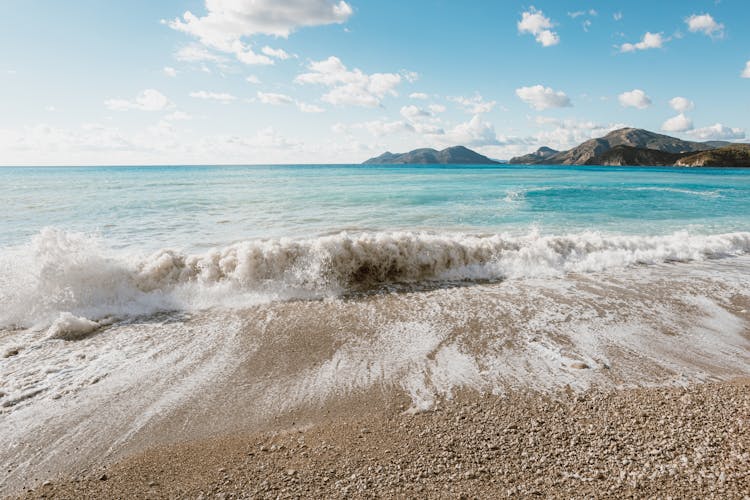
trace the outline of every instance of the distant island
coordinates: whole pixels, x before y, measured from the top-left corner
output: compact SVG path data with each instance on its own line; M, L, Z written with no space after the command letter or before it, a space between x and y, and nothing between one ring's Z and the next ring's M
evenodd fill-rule
M429 148L416 149L407 153L397 154L387 152L379 156L367 160L362 163L367 165L384 164L498 164L499 162L482 155L463 146L453 146L440 151Z
M601 138L590 139L569 150L560 151L547 147L542 147L531 153L509 159L508 164L538 165L656 166L709 167L750 167L750 144L733 143L725 141L693 142L637 128L623 128L614 131ZM366 160L363 165L432 164L499 164L503 162L494 160L463 146L454 146L439 151L431 148L416 149L406 153L396 153L386 152L379 156Z
M673 166L696 167L750 167L750 144L740 144L721 141L693 142L636 128L623 128L612 132L603 137L589 140L567 151L558 151L544 146L533 153L509 159L509 164L540 165L591 165L614 166Z

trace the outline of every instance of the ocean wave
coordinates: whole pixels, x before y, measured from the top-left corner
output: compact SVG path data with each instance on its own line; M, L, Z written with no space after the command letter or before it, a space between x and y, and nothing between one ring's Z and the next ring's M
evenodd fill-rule
M48 228L36 235L29 244L0 250L0 328L50 328L50 337L67 338L67 325L94 327L85 321L127 317L171 310L196 310L214 307L245 307L254 303L295 298L316 298L395 283L453 280L496 280L593 272L639 264L700 260L750 253L750 232L707 235L691 234L685 231L663 236L609 236L592 231L551 237L534 232L524 236L405 232L343 233L308 239L249 240L195 255L166 248L145 256L113 250L95 237Z
M539 193L553 192L554 193L560 192L565 193L573 191L604 191L613 193L618 191L633 192L646 192L669 193L678 195L693 196L704 198L719 198L723 197L722 193L718 190L704 190L684 188L678 188L667 186L638 186L634 187L620 186L535 186L537 187L517 188L507 190L503 199L504 202L513 204L525 201L528 195L533 195Z

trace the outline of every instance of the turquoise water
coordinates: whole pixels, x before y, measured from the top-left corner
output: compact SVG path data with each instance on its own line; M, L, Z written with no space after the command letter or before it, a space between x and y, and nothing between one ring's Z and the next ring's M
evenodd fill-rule
M354 233L401 230L482 234L507 233L521 235L533 230L552 235L589 231L627 235L662 235L685 229L698 235L750 230L750 169L716 169L477 166L327 166L7 168L0 170L3 216L0 220L0 247L23 244L45 227L98 235L114 247L150 250L166 247L199 250L250 239L292 237L314 237L345 231Z

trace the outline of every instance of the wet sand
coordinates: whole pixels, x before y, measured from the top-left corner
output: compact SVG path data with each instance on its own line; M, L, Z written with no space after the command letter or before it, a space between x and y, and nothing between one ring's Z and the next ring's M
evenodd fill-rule
M318 422L280 422L276 431L222 436L211 439L154 448L108 466L80 471L72 479L52 480L21 496L28 498L344 498L349 497L518 498L555 497L578 498L747 498L750 493L750 378L730 382L701 384L683 388L657 388L616 391L559 392L555 394L511 393L501 397L463 393L450 401L441 401L434 410L405 415L397 398L386 408L364 416L337 412Z

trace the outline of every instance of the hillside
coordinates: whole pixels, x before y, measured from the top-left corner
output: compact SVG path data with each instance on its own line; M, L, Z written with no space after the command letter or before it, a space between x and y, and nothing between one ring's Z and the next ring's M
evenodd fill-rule
M713 150L700 152L692 155L686 156L676 161L675 166L700 167L718 166L731 167L750 167L750 144L732 144Z
M514 164L532 164L537 163L560 152L548 147L540 147L537 151L518 157L514 157L509 160L509 163Z
M371 165L378 164L497 164L498 162L467 148L463 146L454 146L439 151L434 149L428 148L417 149L404 154L396 154L387 152L379 156L366 160L363 164Z
M619 145L600 154L590 159L586 165L619 166L648 165L651 166L673 166L677 160L693 153L672 153L651 149L631 147L631 146Z
M654 161L659 165L672 164L687 153L694 153L714 149L729 143L720 141L698 142L681 140L681 139L636 128L623 128L612 132L603 137L589 140L572 149L541 157L536 153L511 159L509 163L528 164L589 165L593 164L616 165L652 165ZM661 153L676 155L673 160L669 161L672 157L658 154ZM609 153L613 149L619 147L616 151Z

